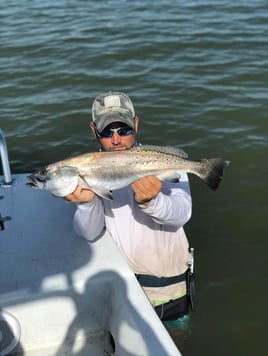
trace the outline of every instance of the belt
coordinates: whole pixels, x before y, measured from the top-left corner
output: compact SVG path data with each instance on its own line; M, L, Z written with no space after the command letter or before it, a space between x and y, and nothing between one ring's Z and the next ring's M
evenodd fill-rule
M156 307L160 305L166 304L172 301L176 300L185 296L186 296L187 293L185 292L172 298L168 300L153 300L152 303L153 306Z
M188 270L185 271L185 272L181 274L176 276L166 277L158 277L150 275L142 274L136 274L136 277L141 286L146 287L163 287L181 282L186 281Z

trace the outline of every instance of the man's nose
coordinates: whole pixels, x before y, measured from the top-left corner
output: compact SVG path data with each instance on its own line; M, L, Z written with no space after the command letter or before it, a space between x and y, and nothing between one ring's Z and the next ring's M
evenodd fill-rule
M113 132L112 141L112 142L114 145L118 145L121 141L121 137L117 132Z

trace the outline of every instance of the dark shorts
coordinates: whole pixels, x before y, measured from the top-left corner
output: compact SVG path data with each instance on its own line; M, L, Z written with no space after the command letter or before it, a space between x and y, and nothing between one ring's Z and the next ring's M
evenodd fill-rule
M177 276L169 277L158 277L147 275L136 275L137 278L141 286L158 287L165 286L184 281L186 282L187 291L186 295L177 299L169 301L155 307L154 308L157 314L162 321L175 320L189 314L190 308L193 309L193 300L195 292L194 283L194 274L191 273L189 268L182 274Z
M175 300L172 300L164 304L158 306L154 308L157 314L162 321L173 320L175 320L189 313L190 306L190 302L188 294L184 296Z

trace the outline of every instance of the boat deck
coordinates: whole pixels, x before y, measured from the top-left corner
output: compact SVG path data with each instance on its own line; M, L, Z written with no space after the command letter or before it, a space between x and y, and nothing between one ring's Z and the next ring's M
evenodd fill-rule
M16 182L9 187L0 186L0 211L2 218L2 228L0 232L0 311L10 313L18 322L18 330L9 325L5 330L0 331L0 356L4 355L12 336L16 338L16 333L20 333L20 341L12 354L31 356L89 355L181 355L164 327L156 315L133 274L124 260L111 237L106 233L92 244L74 234L71 221L76 206L59 198L55 198L46 192L32 189L25 186L26 174L13 175Z

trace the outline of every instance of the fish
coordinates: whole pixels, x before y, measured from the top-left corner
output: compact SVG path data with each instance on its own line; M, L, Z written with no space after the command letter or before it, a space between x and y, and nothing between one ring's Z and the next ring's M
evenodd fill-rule
M73 192L78 185L85 189L89 189L99 196L108 199L113 199L112 191L125 187L137 180L143 177L152 175L157 177L162 181L178 182L182 172L192 174L198 177L208 185L213 190L217 190L222 179L224 169L228 166L230 162L221 158L215 158L195 160L188 159L187 153L180 148L169 146L140 145L123 151L102 151L87 153L51 164L33 173L27 177L27 186L33 188L45 190L58 197L64 197Z

